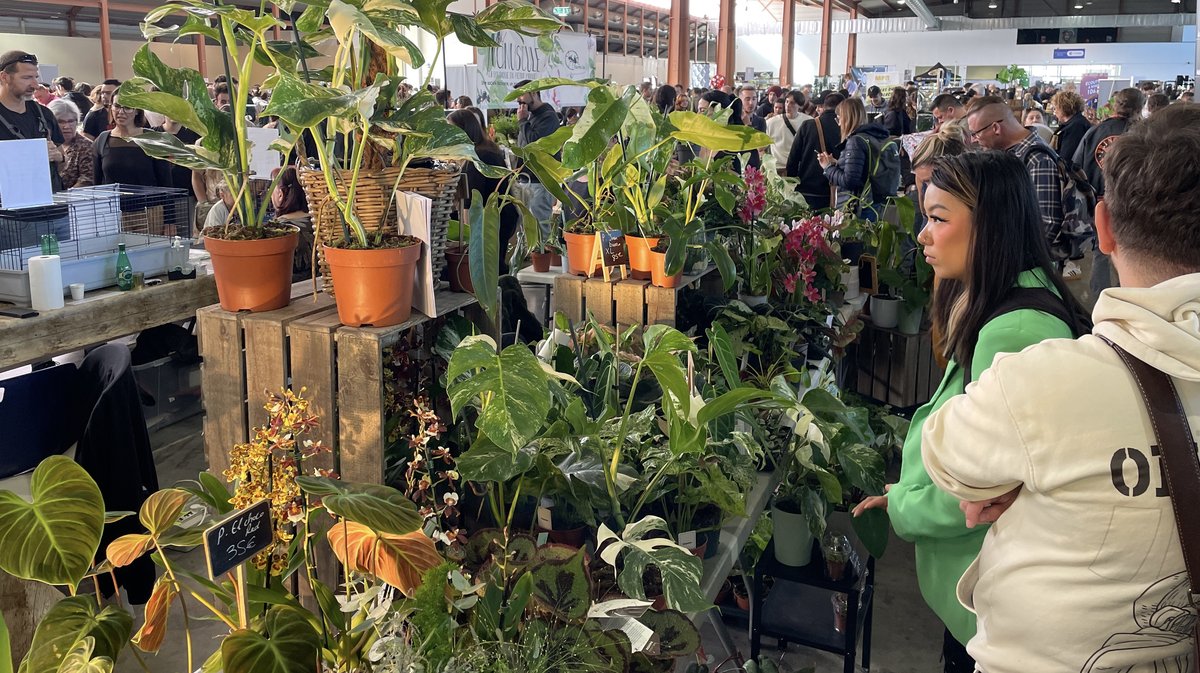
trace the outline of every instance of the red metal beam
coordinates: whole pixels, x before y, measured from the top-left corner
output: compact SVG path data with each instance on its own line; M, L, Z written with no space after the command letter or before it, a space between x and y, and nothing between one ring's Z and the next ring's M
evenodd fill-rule
M826 77L830 75L831 63L831 44L833 0L824 0L822 8L821 33L819 57L819 76Z
M103 76L108 79L113 77L113 65L109 16L109 5L108 0L99 0L99 18L102 65Z
M847 64L846 68L847 72L856 65L857 51L857 33L850 33L848 36ZM850 19L854 20L858 18L858 12L857 8L852 8L850 12Z
M690 29L690 0L672 0L668 26L667 81L672 84L681 83L690 88L690 43L691 38Z
M782 48L779 77L780 85L786 87L792 85L793 73L793 60L795 25L795 0L783 0L782 39Z
M736 62L735 0L720 0L720 7L717 40L716 71L725 77L729 83L733 84Z

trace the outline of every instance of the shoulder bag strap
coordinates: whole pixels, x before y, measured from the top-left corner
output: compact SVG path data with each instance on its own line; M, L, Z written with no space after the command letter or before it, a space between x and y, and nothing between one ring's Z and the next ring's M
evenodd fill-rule
M1190 602L1194 608L1200 600L1200 588L1197 583L1200 571L1200 457L1178 394L1170 376L1152 367L1103 336L1105 342L1114 349L1134 378L1147 408L1161 455L1161 461L1168 493L1172 503L1190 585ZM1200 620L1193 625L1194 661L1200 662Z
M782 117L783 122L793 136L796 134L796 130L790 121L785 113Z
M828 153L823 131L823 127L820 118L818 114L814 119L818 134L818 141L822 153ZM836 209L837 203L837 188L830 182L830 209Z

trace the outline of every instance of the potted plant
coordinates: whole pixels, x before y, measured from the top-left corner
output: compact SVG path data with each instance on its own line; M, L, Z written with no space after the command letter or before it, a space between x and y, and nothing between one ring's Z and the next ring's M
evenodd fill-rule
M259 189L251 184L249 125L243 111L249 99L250 82L255 64L261 59L279 71L294 66L295 59L281 46L268 40L267 32L283 25L269 13L257 9L231 13L216 4L198 0L190 0L151 11L142 25L147 37L179 37L203 33L222 44L227 61L231 102L229 111L218 110L208 95L204 79L194 69L169 67L145 44L132 60L135 77L125 82L119 91L123 104L166 115L201 136L195 145L184 145L173 133L146 131L132 140L147 154L195 170L218 170L234 200L224 227L208 227L201 233L213 263L221 306L226 310L268 311L286 306L290 301L292 262L299 235L298 227L265 220L269 197L256 204ZM156 24L179 11L188 17L184 24L163 28ZM283 142L281 147L286 155L291 143ZM273 191L277 175L265 192ZM286 91L280 103L289 102Z
M535 7L513 0L503 0L472 17L438 10L366 2L333 0L329 3L311 3L296 25L299 31L317 31L324 20L329 20L336 48L330 87L316 86L294 71L280 70L272 98L264 114L278 117L293 130L310 130L315 136L322 180L336 218L324 222L341 230L341 238L326 242L322 248L330 268L340 317L345 324L385 326L402 322L410 316L414 270L422 254L433 254L419 240L390 229L402 178L414 160L473 161L484 174L505 174L480 161L465 133L450 124L426 88L447 37L453 35L466 44L479 47L498 46L487 31L510 29L535 36L556 30L562 24ZM423 52L405 35L391 27L397 23L414 27L431 36L436 44L425 80L416 94L404 97L402 77L395 75L401 62L414 67L425 66ZM472 199L472 234L498 239L499 205L493 201L485 213L482 197ZM386 201L368 210L359 208L355 198L369 187ZM496 288L475 284L480 303L495 313ZM324 136L327 129L345 149L338 158ZM371 174L372 168L385 165L392 170ZM489 226L475 230L476 218Z
M852 548L849 540L846 536L838 534L827 534L822 544L822 551L826 568L826 577L833 581L841 581L845 575L846 565L850 558Z
M675 288L678 284L683 275L682 268L673 274L667 274L667 256L670 244L660 238L655 245L649 252L649 263L652 286L667 288Z

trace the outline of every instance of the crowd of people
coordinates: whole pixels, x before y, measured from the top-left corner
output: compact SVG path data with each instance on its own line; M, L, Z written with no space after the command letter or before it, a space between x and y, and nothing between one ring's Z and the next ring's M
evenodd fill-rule
M931 316L935 351L946 357L945 377L933 399L914 414L896 484L859 504L854 514L885 507L897 534L915 543L920 591L944 625L944 670L1001 673L1035 671L1194 671L1196 607L1182 556L1168 485L1152 462L1161 452L1155 429L1123 358L1139 359L1173 378L1183 420L1200 418L1200 193L1200 112L1189 90L1162 90L1154 83L1118 91L1098 110L1073 87L962 87L923 94L913 81L886 92L846 79L838 90L735 87L716 77L709 89L642 83L640 94L662 114L689 109L769 134L772 144L743 158L748 166L771 160L815 209L851 207L867 219L880 217L890 198L909 187L921 214L916 241L936 276ZM115 79L94 87L65 78L39 83L36 56L13 50L0 55L0 139L45 138L57 188L113 182L188 188L198 202L198 222L221 224L233 198L217 174L176 168L144 154L133 139L150 128L194 143L192 131L123 105ZM509 164L472 99L440 89L432 94L489 165ZM557 110L536 91L516 99L517 146L534 142L579 119L579 109ZM295 168L287 167L271 197L274 214L309 232L297 255L297 274L311 274L311 221ZM520 198L545 229L556 204L550 192L527 171L519 175ZM1091 319L1066 283L1081 276L1076 260L1092 254ZM468 165L468 187L485 197L506 185ZM209 91L218 108L230 105L228 82L216 80ZM270 93L256 88L247 116L260 117ZM502 241L517 228L516 211L502 214ZM932 115L932 129L917 131L918 112Z

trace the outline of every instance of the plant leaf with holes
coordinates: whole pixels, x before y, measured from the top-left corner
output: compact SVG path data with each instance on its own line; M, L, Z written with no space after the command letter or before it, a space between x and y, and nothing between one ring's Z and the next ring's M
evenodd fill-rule
M713 606L704 596L701 589L703 565L701 560L679 545L664 537L648 537L652 534L670 534L666 522L659 517L649 516L625 526L622 536L618 536L602 523L598 535L598 547L601 558L615 568L619 568L618 585L625 594L633 598L647 599L644 583L644 573L652 566L658 569L661 576L664 594L668 607L688 613L705 610Z

